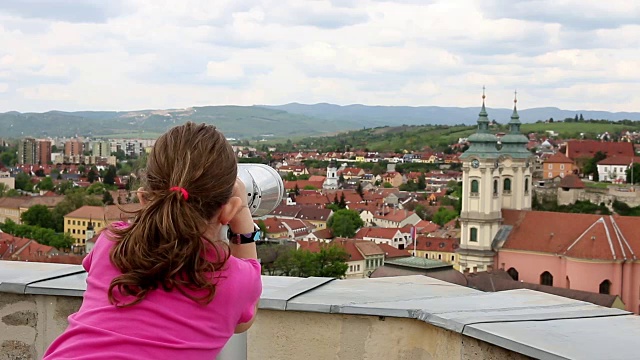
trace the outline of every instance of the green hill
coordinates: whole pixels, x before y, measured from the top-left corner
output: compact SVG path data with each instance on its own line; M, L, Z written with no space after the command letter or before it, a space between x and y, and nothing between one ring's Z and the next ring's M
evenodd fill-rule
M355 122L321 120L303 115L292 114L282 110L265 108L254 106L207 106L173 110L148 110L125 112L67 112L53 111L45 113L24 113L12 112L0 114L0 127L3 137L92 135L98 137L156 137L173 126L189 121L214 124L229 137L245 139L259 139L263 137L288 138L295 136L323 135L360 127Z
M418 151L428 146L434 149L443 150L449 145L457 142L458 138L465 138L475 132L476 127L460 125L455 126L433 125L417 126L381 127L347 132L335 135L315 138L301 139L298 143L306 147L326 151L343 150L348 147L355 149L367 149L373 151L398 151L403 150ZM580 138L583 133L585 138L594 138L599 134L607 132L613 135L618 134L623 131L640 131L640 123L636 122L624 125L620 123L597 123L585 122L571 123L558 122L554 123L535 123L522 125L522 132L526 134L534 132L543 135L548 131L554 131L562 138ZM493 133L508 131L507 125L492 126Z

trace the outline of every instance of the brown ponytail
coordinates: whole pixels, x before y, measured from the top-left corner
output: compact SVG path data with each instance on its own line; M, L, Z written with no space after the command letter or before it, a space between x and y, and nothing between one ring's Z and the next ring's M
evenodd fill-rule
M229 256L228 247L221 242L205 238L204 234L209 227L209 222L224 204L230 199L237 174L237 165L234 152L222 134L212 125L188 123L173 128L159 138L149 156L147 164L145 194L148 204L135 213L133 223L127 227L111 227L116 243L110 254L111 262L123 273L112 280L108 293L110 302L118 306L130 306L139 303L152 290L160 288L166 291L176 290L193 300L204 304L211 301L215 293L214 273L222 268ZM114 296L114 287L123 295L136 297L127 304ZM181 191L169 190L173 187L178 187L187 191L188 197ZM194 291L204 295L195 296Z

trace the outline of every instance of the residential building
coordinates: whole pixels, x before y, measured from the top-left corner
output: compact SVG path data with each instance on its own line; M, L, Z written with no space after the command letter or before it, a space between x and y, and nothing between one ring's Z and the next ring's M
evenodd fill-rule
M552 179L556 177L560 177L562 178L570 174L574 174L578 169L574 161L561 152L557 152L543 161L543 179Z
M618 183L627 183L627 171L632 163L640 163L640 158L634 156L630 157L626 156L611 156L613 157L608 157L602 160L597 163L597 169L599 177L599 181ZM636 176L640 176L640 174L633 174Z
M51 146L51 141L47 140L37 140L37 154L36 163L42 165L46 165L51 163L52 161L51 149L52 145Z
M376 244L370 241L358 240L351 239L337 238L328 243L317 241L297 241L298 249L302 249L314 252L319 252L322 246L338 246L344 248L348 255L346 278L362 278L369 277L373 271L384 264L386 252Z
M393 209L387 213L373 214L372 222L377 226L387 228L401 228L407 225L414 225L420 222L421 218L414 212L406 210L401 210Z
M314 226L316 230L322 230L327 228L327 223L329 218L333 215L333 210L329 209L317 207L312 207L304 206L306 207L301 207L300 211L296 214L295 218L306 221Z
M460 238L443 238L435 237L419 236L416 241L415 248L413 243L407 245L407 249L414 256L428 259L441 261L452 265L455 270L459 270L459 255L455 252L459 248Z
M10 172L6 171L0 171L0 184L4 185L6 189L15 189L15 178L11 176Z
M20 214L20 206L29 199L26 197L2 197L0 200L0 223L5 223L8 218L19 225L21 223Z
M97 141L92 143L92 155L95 157L106 157L104 158L111 156L111 143L108 141Z
M372 241L377 244L386 244L400 250L405 249L407 242L407 238L400 228L391 228L369 227L363 227L356 232L355 238L370 241Z
M37 140L33 138L28 137L23 139L19 142L18 149L18 164L37 164L38 153L37 150Z
M76 139L72 139L65 142L64 147L64 155L67 157L77 156L81 156L83 155L84 147L84 143L81 141Z
M122 221L132 217L134 212L140 209L141 205L136 203L130 204L101 206L84 206L64 216L64 232L73 237L76 241L76 245L84 245L86 242L86 233L89 226L93 227L93 230L97 233L114 222L118 221Z

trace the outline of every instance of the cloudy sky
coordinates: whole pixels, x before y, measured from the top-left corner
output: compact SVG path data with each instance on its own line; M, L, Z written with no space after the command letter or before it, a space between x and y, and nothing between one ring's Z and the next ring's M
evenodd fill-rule
M128 110L150 108L181 108L195 105L312 103L327 102L339 104L473 106L479 105L482 85L487 85L487 106L510 108L514 89L518 88L520 108L554 106L563 108L620 111L640 111L640 1L632 0L394 0L1 0L0 5L0 111L87 110Z

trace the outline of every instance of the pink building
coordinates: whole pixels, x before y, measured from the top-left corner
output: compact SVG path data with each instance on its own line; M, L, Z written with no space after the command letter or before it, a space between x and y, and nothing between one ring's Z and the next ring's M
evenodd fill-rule
M514 279L526 282L620 296L629 311L640 314L640 262L637 257L640 252L640 217L629 217L600 215L508 210L502 209L503 225L513 226L507 236L502 239L502 243L493 243L499 250L495 259L495 267L506 270Z

